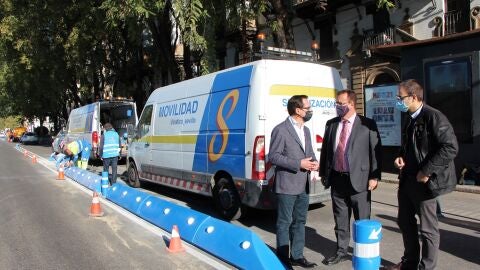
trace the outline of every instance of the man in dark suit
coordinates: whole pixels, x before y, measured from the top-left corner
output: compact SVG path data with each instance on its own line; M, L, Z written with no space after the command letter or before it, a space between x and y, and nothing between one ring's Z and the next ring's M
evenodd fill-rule
M352 212L356 220L370 218L371 206L371 191L375 189L381 176L381 140L376 124L373 120L356 114L356 93L350 90L342 90L337 93L336 106L338 117L329 120L326 125L324 139L321 152L319 173L325 186L332 187L331 194L333 211L335 222L335 232L337 240L337 248L335 254L323 260L325 265L334 265L346 259L350 238L350 217Z
M305 227L309 202L309 185L310 171L318 169L318 163L314 153L309 129L303 124L312 118L312 111L307 96L303 95L295 95L290 98L287 105L289 116L286 120L275 127L272 132L268 159L275 167L275 191L277 195L277 222L276 226L277 230L277 254L280 260L286 265L287 269L292 269L292 265L301 266L307 268L312 268L317 264L310 262L304 258L303 251L305 243ZM289 252L289 245L291 245L291 249Z
M402 133L402 144L399 155L394 162L395 167L400 169L398 197L398 218L397 222L402 233L404 248L404 254L400 263L387 269L435 269L440 241L437 212L437 201L435 197L453 191L457 182L455 171L454 160L458 151L458 143L453 128L447 118L439 111L429 106L423 102L423 89L416 80L408 80L399 84L396 108L403 112L409 112ZM419 230L422 243L421 255L419 241ZM420 218L420 225L418 229L416 215Z

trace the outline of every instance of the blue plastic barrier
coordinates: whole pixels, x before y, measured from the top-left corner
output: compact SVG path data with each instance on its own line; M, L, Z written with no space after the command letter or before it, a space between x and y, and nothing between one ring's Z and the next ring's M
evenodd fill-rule
M137 189L131 188L125 185L117 183L110 187L106 197L109 200L119 205L133 213L137 215L137 211L141 204L146 198L150 196L150 195Z
M352 258L352 265L353 269L358 270L364 270L379 269L381 261L379 244L382 237L382 233L381 231L382 227L381 223L375 220L359 220L354 222L353 227L354 250Z
M85 176L83 178L84 185L89 188L89 189L93 191L97 191L96 188L96 182L100 182L100 178L98 175L88 172L87 172Z
M94 184L93 182L94 188L93 190L97 192L99 194L101 194L102 190L101 185L101 177L97 176L94 179Z
M73 179L73 176L76 172L76 168L74 167L69 167L65 168L65 175L68 176L68 177Z
M191 243L198 229L205 220L209 218L209 216L182 206L163 200L157 197L151 196L143 202L141 206L138 210L137 215L165 230L166 231L171 231L173 225L177 225L182 238Z
M77 167L69 167L65 169L65 175L82 185L92 190L96 191L100 193L101 192L100 187L100 179L101 177L95 174L81 169Z
M276 256L255 233L247 229L217 219L210 217L204 221L198 229L192 243L197 246L225 260L242 269L285 269Z
M105 198L126 209L166 231L171 231L173 225L177 225L181 238L241 269L284 269L284 267L273 252L268 247L255 233L247 229L216 219L204 214L159 198L137 189L131 188L119 182L108 188ZM76 167L65 168L65 175L93 190L101 188L102 177Z
M108 171L102 171L101 182L101 192L104 197L106 197L109 186L109 183L108 176L109 178Z

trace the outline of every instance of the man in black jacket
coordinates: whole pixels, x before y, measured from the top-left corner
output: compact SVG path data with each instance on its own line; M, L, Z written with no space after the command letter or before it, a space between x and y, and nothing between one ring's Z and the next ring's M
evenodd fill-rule
M452 127L447 118L439 111L429 106L423 102L423 89L416 80L408 80L400 83L396 107L403 112L408 112L406 123L402 131L402 145L399 156L395 159L394 164L396 168L400 169L398 197L398 224L403 236L404 248L404 255L401 262L389 269L435 269L437 260L440 237L436 212L437 206L436 197L454 190L457 181L453 161L458 151L458 143ZM422 253L420 257L420 248L418 237L417 221L415 215L419 215L420 223L420 233L422 244Z

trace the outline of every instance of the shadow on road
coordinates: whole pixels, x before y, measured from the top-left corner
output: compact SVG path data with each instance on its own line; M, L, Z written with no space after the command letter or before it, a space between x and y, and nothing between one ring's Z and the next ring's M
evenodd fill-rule
M480 238L464 234L449 230L440 229L440 234L441 238L440 245L440 250L441 250L450 254L457 257L476 264L480 264L480 256L477 255L480 254ZM384 229L399 233L400 233L399 227L383 226ZM377 215L378 217L396 222L396 218L391 216L385 215ZM448 223L453 226L456 226L455 223L459 222L463 223L464 222L456 219L455 222ZM450 218L441 218L440 222L447 223L444 219L454 220ZM479 226L478 225L472 230L479 230ZM471 229L473 228L468 228L460 226L467 229Z

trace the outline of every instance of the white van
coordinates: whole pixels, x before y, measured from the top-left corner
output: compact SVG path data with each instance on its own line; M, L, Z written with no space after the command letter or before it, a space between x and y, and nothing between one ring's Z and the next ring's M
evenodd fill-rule
M153 92L145 105L128 152L128 183L135 187L140 187L140 181L148 181L212 197L224 218L238 218L241 204L256 208L268 209L276 207L275 197L272 191L273 169L266 159L268 151L272 129L287 118L287 101L291 96L301 94L308 95L313 109L313 118L306 124L310 129L317 158L319 157L326 121L336 116L335 103L336 91L343 88L337 69L312 63L283 60L261 60L160 88ZM329 191L324 189L317 173L313 173L310 185L310 203L318 203L330 199Z
M74 109L70 112L65 136L64 140L65 144L83 138L90 142L92 146L91 159L98 159L98 147L100 143L100 138L102 134L103 125L109 121L120 136L122 142L121 157L127 157L126 141L122 136L127 133L127 125L136 125L138 120L136 110L136 105L134 101L121 99L122 100L103 100Z

